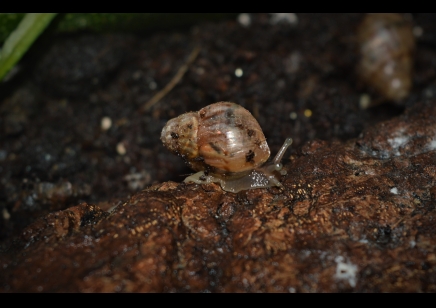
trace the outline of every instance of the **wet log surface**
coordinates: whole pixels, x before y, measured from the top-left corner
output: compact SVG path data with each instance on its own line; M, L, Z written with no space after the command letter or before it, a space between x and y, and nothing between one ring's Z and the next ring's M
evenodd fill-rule
M298 15L298 23L275 22L270 14L251 15L251 24L245 27L236 21L206 24L186 32L160 33L144 38L115 35L98 36L82 35L57 40L22 83L0 102L1 129L0 140L0 208L2 212L0 232L0 292L11 292L394 292L436 292L436 133L435 38L426 35L436 29L431 16L414 15L414 24L423 30L417 41L413 92L398 105L386 104L363 110L359 106L359 99L369 90L355 78L356 52L352 34L362 15ZM181 183L184 174L190 173L181 160L164 149L159 139L160 131L167 120L183 112L195 110L217 101L233 101L250 110L263 128L273 154L288 136L295 141L283 164L287 172L281 179L284 189L270 188L228 193L215 184L201 185ZM195 46L201 46L200 53L178 85L147 113L137 112L156 92L167 84Z

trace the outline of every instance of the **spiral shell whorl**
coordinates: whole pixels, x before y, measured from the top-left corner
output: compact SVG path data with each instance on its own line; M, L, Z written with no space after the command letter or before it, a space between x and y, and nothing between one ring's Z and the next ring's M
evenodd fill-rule
M168 121L161 133L161 140L170 151L188 160L198 156L197 136L198 128L198 116L196 112L188 112Z
M207 106L199 111L200 121L200 125L198 134L199 154L203 157L206 164L215 168L221 173L230 172L241 172L250 170L263 164L270 157L270 151L264 135L260 126L248 110L236 104L228 102L220 102Z

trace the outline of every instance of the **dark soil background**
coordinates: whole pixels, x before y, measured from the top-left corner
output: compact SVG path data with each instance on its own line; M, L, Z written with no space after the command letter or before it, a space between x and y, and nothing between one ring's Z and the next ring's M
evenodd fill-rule
M395 118L409 108L431 100L436 94L436 29L435 14L410 14L417 36L412 93L402 102L381 104L367 109L361 109L359 103L368 93L374 101L381 98L356 77L356 64L359 57L355 33L363 14L297 14L298 21L294 23L284 20L274 23L271 14L250 14L251 24L246 26L235 20L200 24L188 29L159 32L143 37L120 33L100 35L82 33L65 37L52 37L34 63L24 66L19 78L1 84L0 91L0 239L4 244L39 217L86 202L107 211L123 203L136 193L154 184L171 180L179 183L192 171L186 168L182 160L165 149L160 140L160 132L169 119L188 111L194 111L217 101L235 102L250 110L259 122L274 155L288 136L295 141L283 164L289 164L289 156L299 154L306 143L313 140L344 141L354 138L377 123ZM177 86L147 112L141 112L141 107L171 80L197 45L202 49Z

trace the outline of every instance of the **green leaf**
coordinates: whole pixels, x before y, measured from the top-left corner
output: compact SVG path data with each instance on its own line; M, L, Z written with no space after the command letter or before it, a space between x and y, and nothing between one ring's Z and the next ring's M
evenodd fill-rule
M0 82L6 74L21 58L27 50L57 14L58 13L27 13L18 26L7 38L0 53Z

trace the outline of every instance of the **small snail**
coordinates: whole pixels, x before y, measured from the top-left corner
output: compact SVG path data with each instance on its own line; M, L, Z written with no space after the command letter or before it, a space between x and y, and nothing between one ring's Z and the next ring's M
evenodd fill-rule
M164 145L172 152L183 157L191 169L199 172L188 177L183 181L201 184L215 182L220 184L223 190L230 192L238 192L243 190L276 186L283 187L276 176L286 174L282 169L281 160L286 150L292 143L292 138L287 139L271 163L264 164L270 156L270 151L264 135L258 123L248 110L239 105L228 102L219 102L205 107L199 111L186 113L168 121L161 133L161 139Z
M360 25L357 32L357 38L359 43L361 58L358 67L358 74L363 81L381 95L384 100L395 101L401 100L408 96L412 86L413 51L414 53L415 43L412 26L410 22L400 14L392 13L375 13L373 14L367 14Z

